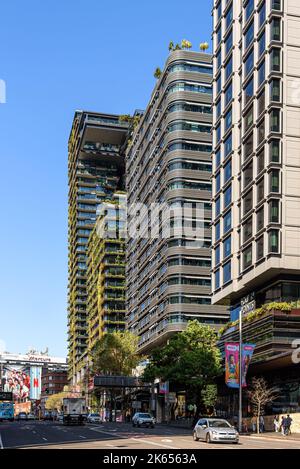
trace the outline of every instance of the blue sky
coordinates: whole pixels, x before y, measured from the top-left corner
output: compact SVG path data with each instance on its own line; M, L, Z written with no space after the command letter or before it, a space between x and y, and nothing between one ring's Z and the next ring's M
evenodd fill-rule
M14 0L1 5L0 52L0 79L5 80L7 89L7 103L0 105L0 135L1 179L0 190L2 205L0 238L2 247L0 277L1 304L0 313L0 342L5 341L7 351L24 352L31 346L41 349L48 346L51 354L64 355L67 351L66 335L67 263L67 141L75 109L126 114L145 107L155 83L153 72L158 65L162 68L167 57L169 41L179 42L184 38L192 41L194 50L199 50L199 43L211 39L211 0L191 0L187 3L177 0L117 0L113 1L93 0Z

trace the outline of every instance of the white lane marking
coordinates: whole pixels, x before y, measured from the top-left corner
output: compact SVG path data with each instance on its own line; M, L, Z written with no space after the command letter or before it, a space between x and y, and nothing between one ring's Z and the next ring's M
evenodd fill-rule
M150 441L144 439L130 438L130 440L138 442L143 443L150 445L157 446L165 448L174 449L181 449L178 447L172 446L158 443Z
M0 449L4 449L3 443L2 440L1 433L0 435Z
M171 443L174 441L170 439L162 439L161 442L166 443Z
M114 445L110 444L106 444L105 446L109 447L114 448Z
M300 440L292 439L284 439L269 437L271 438L266 437L254 436L246 436L241 438L245 439L248 438L248 439L252 440L260 440L267 441L272 442L270 441L283 442L289 443L291 442L300 443Z
M33 434L36 434L36 431L32 431Z

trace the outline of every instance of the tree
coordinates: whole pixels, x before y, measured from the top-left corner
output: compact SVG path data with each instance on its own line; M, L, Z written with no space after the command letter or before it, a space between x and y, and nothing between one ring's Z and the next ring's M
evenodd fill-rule
M209 44L206 42L202 43L200 45L200 49L203 53L204 52L209 48Z
M154 381L157 377L164 381L168 381L185 389L190 397L196 403L198 413L203 402L202 391L208 384L212 384L215 378L222 373L221 362L221 355L216 343L217 341L217 335L213 329L208 326L200 324L197 320L188 323L186 330L173 336L165 346L153 351L151 355L143 376L145 381Z
M92 358L92 371L94 374L121 375L131 376L133 371L142 359L137 353L138 343L138 337L128 331L122 332L119 331L106 334L97 342Z
M161 69L158 67L155 69L154 76L157 80L158 79L161 77L162 73Z
M56 411L60 411L62 406L63 400L63 399L65 396L66 395L62 392L63 393L54 394L49 397L46 402L45 407L48 410Z
M254 414L257 418L257 433L259 433L259 424L260 416L264 414L265 406L269 403L273 402L278 396L278 388L274 387L268 387L268 385L264 378L260 377L261 378L253 377L250 390L248 392L248 397L254 408Z
M192 47L192 43L189 41L185 39L183 39L181 43L181 48L184 49L191 49Z
M209 384L202 390L201 395L203 404L206 406L207 410L212 410L213 416L215 413L215 407L217 400L218 395L217 392L217 386L214 384Z
M171 40L168 47L169 51L170 52L174 50L174 42L172 41Z

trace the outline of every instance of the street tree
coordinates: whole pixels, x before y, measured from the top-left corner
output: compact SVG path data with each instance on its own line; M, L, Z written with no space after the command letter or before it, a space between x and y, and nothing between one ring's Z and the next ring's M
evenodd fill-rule
M63 400L64 396L65 398L65 393L61 392L63 393L54 394L50 396L49 397L46 402L45 405L46 410L53 411L60 411L62 406Z
M201 392L202 401L207 410L208 411L214 415L215 413L215 408L217 401L218 395L217 390L217 386L214 384L208 384Z
M274 387L269 387L266 381L263 377L254 377L251 382L250 387L247 394L248 394L249 399L253 406L254 415L257 419L256 429L257 427L257 433L259 433L259 428L260 428L259 424L260 418L264 413L265 408L267 404L272 403L278 396L278 388Z
M196 404L198 413L203 403L203 399L202 392L208 384L213 384L216 377L222 373L221 360L221 355L217 345L217 336L215 332L211 327L201 324L196 320L188 323L187 327L184 331L173 336L166 345L153 351L149 358L149 362L144 371L144 381L153 381L157 378L171 383L186 390L188 395Z

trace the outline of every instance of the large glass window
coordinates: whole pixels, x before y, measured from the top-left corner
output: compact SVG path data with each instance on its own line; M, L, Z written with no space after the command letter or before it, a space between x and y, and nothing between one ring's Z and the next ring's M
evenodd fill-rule
M227 138L224 143L224 157L226 158L232 151L232 134L230 134Z
M219 221L215 226L215 242L219 241L221 236L220 223Z
M244 206L243 212L244 216L246 215L252 210L253 206L253 191L252 189L244 196L243 201L243 208Z
M270 192L275 193L279 193L280 189L280 171L278 170L272 170L269 176L270 180Z
M271 83L270 84L270 97L271 101L276 102L280 102L281 88L281 83L280 79L272 79Z
M253 77L248 83L245 89L244 90L245 105L253 98L254 90L254 84Z
M215 213L216 219L219 215L220 217L221 209L221 205L220 198L219 196L216 200L215 207Z
M244 50L246 51L250 45L253 41L254 37L254 21L252 21L252 22L248 28L245 34L244 39Z
M244 243L248 241L252 236L253 233L252 228L252 215L245 223L243 226L243 241Z
M224 259L231 255L231 234L229 237L224 240L223 247L223 255Z
M253 152L253 131L250 136L245 140L244 147L244 159L247 159Z
M258 116L260 116L265 110L265 91L263 91L258 97Z
M253 162L251 161L244 170L243 172L244 180L244 188L246 188L253 180Z
M227 181L231 178L232 174L232 162L230 161L225 165L224 170L224 183L225 185Z
M224 284L229 283L227 282L231 281L231 260L230 262L226 263L223 268L223 280Z
M233 33L232 30L226 39L225 42L225 55L226 57L228 53L229 53L232 48L233 44Z
M225 107L227 106L232 99L233 94L232 93L232 83L226 88L225 93L224 99L225 103Z
M265 53L266 47L266 36L264 31L263 34L259 37L258 42L258 50L259 58Z
M279 200L275 199L273 200L271 200L269 204L269 222L272 223L279 223Z
M264 207L262 207L257 213L257 232L264 228Z
M223 234L225 235L232 227L232 222L231 209L224 217L224 225Z
M220 245L218 245L215 250L215 265L218 265L220 262L221 257L220 254Z
M266 6L265 1L262 6L260 8L258 13L259 15L259 29L265 23L266 19Z
M264 83L265 79L265 61L263 61L263 62L258 69L258 87L259 87Z
M243 268L245 269L249 268L252 264L252 245L247 248L247 249L243 251Z
M249 128L252 127L254 121L253 110L253 105L252 105L246 114L244 118L244 132L246 133Z
M226 133L228 129L232 126L232 107L226 114L224 118L224 132Z
M280 161L280 140L272 140L270 143L270 162L279 163Z
M264 256L264 237L262 236L257 240L256 247L256 252L257 260L259 260L263 258Z
M216 144L218 145L221 139L221 124L219 124L216 129Z
M264 201L265 196L264 189L264 177L257 185L257 204L259 204L263 199Z
M269 252L272 253L279 253L279 231L277 230L271 230L269 233Z
M218 150L215 155L216 167L219 167L221 163L221 152L222 151Z
M254 10L254 0L248 0L247 4L246 4L244 12L245 18L244 22L246 23L252 14Z
M225 31L229 28L233 20L233 7L231 4L231 6L226 14L225 19Z
M261 152L257 155L257 175L261 173L265 168L265 149L263 148Z
M220 288L220 270L217 270L215 273L215 288L216 290Z
M265 119L263 119L261 123L258 125L257 132L257 142L259 146L264 140L265 138Z
M279 133L280 131L280 110L278 109L273 109L270 114L270 131Z
M279 49L274 48L271 50L270 59L270 65L271 71L281 72L281 50Z
M277 11L281 11L281 0L272 0L272 6L271 4L272 9Z
M221 188L221 176L219 172L216 176L216 192L219 192Z
M233 70L233 62L232 55L226 64L225 67L225 82L227 81L232 74Z
M253 49L247 57L245 61L244 68L244 73L245 77L249 75L252 71L254 66L254 52Z
M231 185L225 190L224 195L224 209L225 209L231 204L232 198L232 190Z
M280 18L273 18L271 24L271 40L278 41L282 40L281 39L281 22Z

